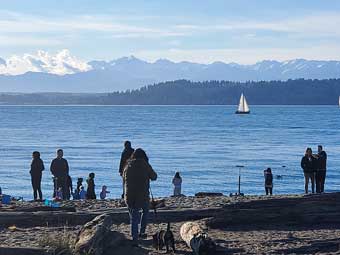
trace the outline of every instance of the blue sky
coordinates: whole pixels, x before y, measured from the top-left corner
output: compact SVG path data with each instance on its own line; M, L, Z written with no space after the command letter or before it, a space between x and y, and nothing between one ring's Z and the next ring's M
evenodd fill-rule
M84 60L103 59L108 60L131 55L151 61L161 58L166 58L176 61L183 60L206 63L217 61L245 63L253 63L266 59L284 60L299 58L340 60L340 0L236 0L232 1L212 0L208 1L192 0L152 1L64 0L1 0L0 15L0 57L7 58L13 55L21 55L42 50L53 53L65 49Z

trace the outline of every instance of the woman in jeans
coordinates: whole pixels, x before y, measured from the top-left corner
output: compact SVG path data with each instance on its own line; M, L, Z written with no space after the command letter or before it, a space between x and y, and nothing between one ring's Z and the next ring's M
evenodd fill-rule
M302 168L304 172L305 182L305 193L308 194L308 188L309 180L311 180L312 192L313 193L314 193L315 187L315 175L317 164L317 159L313 156L311 148L307 148L306 151L305 156L302 158L301 163L301 168Z
M156 172L152 168L148 161L146 154L143 150L139 148L134 151L131 157L128 161L124 169L123 174L125 189L124 199L128 207L130 219L131 229L131 234L135 245L138 245L138 237L146 238L145 232L147 224L148 217L150 196L149 194L150 184L150 180L156 180L157 176ZM138 229L140 223L140 229Z

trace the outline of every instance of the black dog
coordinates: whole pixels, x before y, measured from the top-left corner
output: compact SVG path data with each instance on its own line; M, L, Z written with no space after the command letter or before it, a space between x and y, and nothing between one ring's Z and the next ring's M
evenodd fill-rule
M174 236L170 228L170 223L168 223L166 232L165 230L161 230L157 232L157 233L153 235L153 247L158 250L162 250L165 245L166 247L166 251L167 253L171 250L169 248L171 247L174 253L175 251L176 253L175 246Z
M208 237L206 233L200 233L202 234L195 235L193 239L190 242L190 246L195 254L202 255L214 255L216 251L216 247L217 249L215 242L209 237Z

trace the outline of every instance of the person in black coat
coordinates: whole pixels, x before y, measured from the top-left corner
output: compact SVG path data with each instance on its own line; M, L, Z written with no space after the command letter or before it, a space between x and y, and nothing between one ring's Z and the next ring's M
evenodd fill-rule
M58 148L57 152L57 156L51 163L50 170L54 177L54 179L56 183L55 188L54 195L55 197L55 191L60 189L58 188L62 188L63 198L67 198L67 180L69 173L69 166L67 160L63 158L63 150Z
M119 173L122 178L123 176L123 171L127 162L130 158L134 151L134 150L131 146L131 142L129 141L125 141L124 144L124 149L121 155L120 163L119 168ZM123 189L122 200L124 197L124 179L123 182Z
M86 199L96 199L95 189L95 185L94 181L95 175L94 173L90 173L88 178L87 181L87 188Z
M34 200L38 200L42 200L41 182L42 176L42 172L45 168L44 169L44 164L40 157L40 153L38 151L34 151L32 154L32 159L30 171L33 191ZM38 195L39 195L39 199L38 199Z
M317 167L317 159L313 156L311 148L307 148L306 151L305 156L302 158L301 163L301 168L303 169L305 180L305 193L308 194L308 188L309 180L311 180L312 192L313 193L314 193L315 187L315 174Z
M318 154L314 155L317 159L317 163L316 180L316 192L319 193L323 193L324 191L324 187L326 174L327 162L327 155L325 151L323 149L322 145L318 145Z

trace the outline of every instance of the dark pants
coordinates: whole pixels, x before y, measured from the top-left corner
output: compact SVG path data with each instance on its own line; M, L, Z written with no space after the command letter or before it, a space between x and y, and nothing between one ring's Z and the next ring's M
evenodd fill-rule
M128 208L130 218L131 230L131 235L133 240L138 240L138 231L139 232L139 234L144 234L145 232L148 221L149 205L150 204L146 204L143 208ZM140 223L140 232L138 229ZM142 214L141 216L141 212L142 210Z
M34 200L37 200L38 198L38 193L39 195L39 199L42 200L41 182L42 176L40 175L31 175L31 179L32 185L33 190Z
M316 172L316 191L317 193L321 193L324 192L324 186L325 182L326 172L325 170L320 170Z
M308 188L309 180L311 181L312 191L312 193L314 193L315 187L315 173L313 172L304 172L305 182L305 193L308 194Z
M270 187L265 187L266 195L270 194L271 196L272 194L272 189L274 188Z
M54 179L54 190L53 197L57 196L56 195L56 191L60 188L62 188L63 199L67 199L67 184L66 180L67 182L67 177L61 176L62 177L58 177Z

